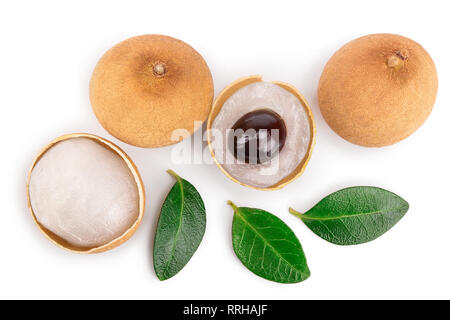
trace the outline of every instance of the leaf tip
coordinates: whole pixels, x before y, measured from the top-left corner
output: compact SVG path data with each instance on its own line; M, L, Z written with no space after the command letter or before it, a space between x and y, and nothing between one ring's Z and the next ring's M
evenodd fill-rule
M404 199L403 200L405 204L405 213L410 209L410 205L409 202Z
M161 282L166 280L170 278L171 277L165 277L161 275L157 275L157 277Z

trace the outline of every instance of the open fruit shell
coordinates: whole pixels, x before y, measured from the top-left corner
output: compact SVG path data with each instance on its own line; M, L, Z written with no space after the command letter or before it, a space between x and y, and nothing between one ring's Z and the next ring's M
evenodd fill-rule
M273 83L288 91L298 98L307 113L310 125L310 141L307 152L302 160L296 168L287 176L275 184L269 187L257 187L241 182L229 174L217 160L213 149L211 143L212 138L211 133L212 124L226 101L238 90L250 84L263 81L262 76L258 75L254 75L241 78L224 88L215 100L212 107L207 123L207 141L211 155L217 165L226 176L235 182L254 189L267 191L280 189L299 177L304 171L310 159L316 140L316 129L314 117L311 109L308 103L304 97L296 88L289 84L282 82L274 81Z
M135 232L140 224L144 214L145 204L145 195L144 184L136 166L126 153L114 143L95 135L84 133L75 133L71 134L67 134L57 138L51 142L41 150L34 160L28 174L27 182L26 186L28 207L34 221L42 233L52 242L58 246L68 250L72 252L88 254L104 252L114 248L120 245L129 239ZM74 138L88 138L119 155L125 162L133 176L137 186L139 197L139 213L137 218L133 225L121 235L115 239L107 243L97 247L87 248L74 246L66 241L43 226L37 219L33 210L31 203L29 186L32 172L36 164L46 152L59 142Z

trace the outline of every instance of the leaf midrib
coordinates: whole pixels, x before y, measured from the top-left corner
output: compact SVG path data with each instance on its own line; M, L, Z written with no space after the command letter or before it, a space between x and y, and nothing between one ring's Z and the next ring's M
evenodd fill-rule
M175 177L180 186L181 200L181 204L179 218L179 224L174 240L171 252L170 257L167 262L166 265L163 269L163 274L165 274L166 273L169 266L172 261L175 254L175 250L179 235L180 235L181 231L182 219L183 215L184 203L184 190L181 178L180 177L176 175Z
M398 207L388 211L388 212L381 210L370 212L365 213L363 212L355 214L349 215L344 215L336 217L329 217L321 218L311 217L305 216L309 213L305 213L305 214L300 216L301 219L314 220L320 221L335 220L364 216L371 215L387 213L392 213L400 211L402 208L402 206Z
M278 253L278 250L277 250L256 230L243 216L239 211L239 209L238 207L235 211L238 215L245 223L245 224L253 230L264 242L267 246L271 248L274 253L282 260L286 263L293 269L300 273L301 274L303 274L303 272L291 264L291 263ZM249 259L251 258L250 256Z

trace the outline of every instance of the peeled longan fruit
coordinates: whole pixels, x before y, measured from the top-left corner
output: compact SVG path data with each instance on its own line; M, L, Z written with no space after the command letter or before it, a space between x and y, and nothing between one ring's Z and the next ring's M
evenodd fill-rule
M62 136L52 141L36 156L28 175L27 188L28 207L38 227L47 238L59 246L77 253L96 253L106 251L118 246L129 239L137 229L144 215L145 199L144 187L139 172L130 158L116 145L100 137L84 133L76 133Z
M346 44L333 55L324 68L319 84L318 95L320 109L328 125L341 137L355 144L370 147L381 147L396 143L406 138L418 129L424 122L430 114L436 99L438 83L437 73L433 60L424 48L414 41L403 36L390 34L373 34L356 39Z
M195 121L204 121L207 117L211 108L213 97L213 81L209 68L200 54L187 44L179 40L164 35L141 35L126 40L118 44L105 53L96 66L90 82L90 100L96 116L104 128L115 137L127 143L141 147L159 147L180 142L171 138L175 129L184 129L192 135ZM179 135L173 138L179 139Z
M207 123L207 137L209 149L216 164L228 178L242 185L259 190L279 190L302 175L310 159L315 143L316 134L314 117L307 101L301 93L292 85L282 82L264 82L261 76L255 75L239 79L226 87L218 96L213 104L212 110Z

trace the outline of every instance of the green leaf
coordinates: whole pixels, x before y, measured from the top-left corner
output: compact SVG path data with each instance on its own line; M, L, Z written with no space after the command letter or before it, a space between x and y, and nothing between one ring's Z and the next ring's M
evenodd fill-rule
M282 221L271 213L259 209L240 207L236 207L230 200L229 203L234 211L234 215L232 229L232 236L233 248L237 256L248 269L257 275L268 280L283 283L295 283L303 281L309 277L310 273L302 247L299 241L291 229Z
M323 199L305 214L301 214L291 208L290 212L298 217L316 234L322 238L332 243L339 245L352 245L365 243L374 240L392 228L405 214L409 208L409 204L403 199L397 195L384 189L373 187L360 186L343 189L329 195Z
M154 242L153 261L156 274L160 280L165 280L171 278L176 274L186 265L193 255L201 242L205 232L206 222L206 215L203 201L197 190L187 181L181 178L171 170L167 172L176 178L176 182L165 199L161 210Z

